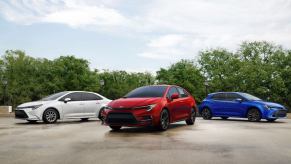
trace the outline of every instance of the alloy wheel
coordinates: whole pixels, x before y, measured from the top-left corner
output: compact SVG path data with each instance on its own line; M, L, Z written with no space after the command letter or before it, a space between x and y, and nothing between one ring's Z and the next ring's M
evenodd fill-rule
M255 121L259 121L261 119L261 115L259 111L258 110L253 108L254 109L250 109L248 113L248 120L254 122Z
M169 124L169 115L167 111L168 110L163 110L163 112L161 114L161 128L164 130L168 128Z
M212 118L212 114L210 110L208 108L204 108L202 112L202 115L203 119L211 119Z
M53 121L54 123L57 118L57 113L55 111L49 110L51 111L47 111L45 115L47 121L51 123L52 123Z

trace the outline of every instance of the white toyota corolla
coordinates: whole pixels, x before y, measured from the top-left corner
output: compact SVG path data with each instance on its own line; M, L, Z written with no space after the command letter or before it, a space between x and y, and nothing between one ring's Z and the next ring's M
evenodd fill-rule
M102 119L100 114L104 107L111 101L105 97L99 94L91 92L79 91L67 91L63 92L60 92L49 96L38 101L25 103L18 106L15 111L15 118L24 119L30 122L43 121L46 123L55 123L59 119L76 119L87 120L90 118L97 118Z

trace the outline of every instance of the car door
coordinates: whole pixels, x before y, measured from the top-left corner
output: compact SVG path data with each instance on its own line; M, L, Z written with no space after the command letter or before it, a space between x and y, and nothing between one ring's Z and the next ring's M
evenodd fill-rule
M82 118L84 114L84 105L82 96L82 92L74 92L67 95L62 98L61 97L61 101L63 101L67 98L70 98L71 100L62 104L62 109L64 118Z
M210 109L211 107L211 110L214 116L221 116L226 114L226 105L225 107L226 99L226 94L224 93L218 93L214 95L213 95L211 99L212 99Z
M188 94L183 88L179 87L177 87L177 89L180 95L180 100L179 100L180 102L181 118L188 118L192 108L191 103L192 101Z
M237 101L237 99L239 99L244 100L242 99L244 98L236 93L227 93L226 95L226 99L225 106L226 114L230 116L240 116L242 114L244 109L244 105L242 101Z
M172 119L172 121L176 121L181 119L183 116L183 111L182 111L180 98L174 99L172 101L171 96L175 93L179 94L179 93L176 87L171 87L168 92L167 94L168 104L167 106L170 111Z
M102 100L103 101L101 97L93 93L88 93L84 92L83 94L84 106L85 115L89 117L97 117L102 104Z

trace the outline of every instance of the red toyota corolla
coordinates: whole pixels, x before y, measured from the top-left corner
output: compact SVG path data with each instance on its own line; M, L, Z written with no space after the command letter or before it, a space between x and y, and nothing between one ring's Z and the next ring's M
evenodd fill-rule
M123 126L133 127L144 126L153 126L158 128L161 130L166 130L170 123L185 120L188 125L193 125L195 121L197 110L196 104L194 98L184 89L178 86L168 85L153 85L151 86L146 86L138 88L130 92L122 98L115 100L109 103L102 112L103 120L103 124L108 125L114 130L119 130Z

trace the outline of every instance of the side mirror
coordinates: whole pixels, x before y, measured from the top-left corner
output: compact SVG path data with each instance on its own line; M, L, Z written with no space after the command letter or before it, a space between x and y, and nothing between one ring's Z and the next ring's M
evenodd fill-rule
M177 93L173 93L171 96L171 98L172 100L177 99L179 98L179 94Z
M235 98L235 101L241 103L243 100L241 98L237 98L236 100Z
M65 98L64 101L64 103L66 103L72 100L70 99L72 98Z

